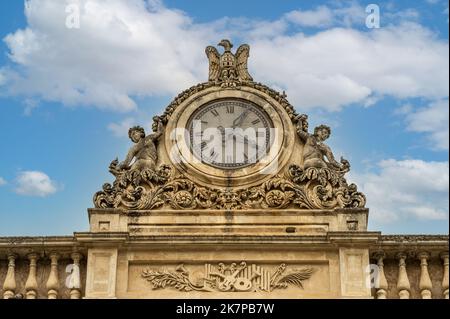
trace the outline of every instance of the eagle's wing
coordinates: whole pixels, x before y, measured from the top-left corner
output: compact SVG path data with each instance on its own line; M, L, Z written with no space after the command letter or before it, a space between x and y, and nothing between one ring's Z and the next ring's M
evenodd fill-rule
M250 49L249 45L245 44L242 44L237 50L235 55L237 64L237 70L239 79L243 81L253 81L253 79L250 75L248 71L247 61L248 61Z
M277 284L279 284L283 283L296 285L299 287L303 288L302 281L309 279L313 273L314 270L311 268L304 268L306 269L301 269L301 270L291 274L286 275L280 278L277 282Z
M211 46L208 46L205 51L207 56L209 60L209 81L214 81L218 80L220 73L220 55L218 51L215 47Z

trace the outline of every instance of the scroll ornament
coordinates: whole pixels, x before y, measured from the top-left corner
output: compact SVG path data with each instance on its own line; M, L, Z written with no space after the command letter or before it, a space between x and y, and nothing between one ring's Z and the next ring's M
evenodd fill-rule
M116 181L112 184L105 184L102 191L95 193L94 202L96 208L119 208L131 210L150 210L162 208L168 208L180 210L197 209L224 209L231 210L254 209L280 209L291 208L314 209L352 208L364 207L366 200L364 194L358 192L355 184L348 185L342 173L328 168L320 168L310 167L305 170L296 165L291 165L285 174L278 175L259 185L248 189L234 190L218 189L201 186L181 175L171 177L172 168L167 165L162 165L156 170L149 169L125 171L116 176ZM112 168L116 165L113 161Z
M117 178L112 185L108 183L103 185L103 190L98 192L94 196L94 203L96 208L114 208L128 210L152 210L162 208L180 210L203 209L239 210L248 209L284 209L289 208L312 209L361 208L365 206L366 200L365 195L358 191L355 184L348 185L344 176L350 169L349 162L342 158L340 163L336 162L330 150L324 145L318 146L314 134L305 133L305 118L303 118L301 133L307 143L316 143L309 146L311 151L305 161L306 165L302 168L298 165L291 165L280 174L273 177L260 185L245 189L234 190L206 187L200 185L182 175L175 175L173 167L163 164L156 167L157 158L156 153L157 139L162 128L162 121L157 121L158 132L147 137L141 128L130 128L130 136L135 143L124 162L120 163L116 158L110 165L109 170ZM130 165L133 154L139 154L134 164ZM142 154L148 155L142 159ZM145 140L145 144L138 144Z

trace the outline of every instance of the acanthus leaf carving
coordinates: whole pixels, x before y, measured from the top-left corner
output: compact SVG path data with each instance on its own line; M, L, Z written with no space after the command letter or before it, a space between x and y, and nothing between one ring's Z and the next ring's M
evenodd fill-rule
M222 209L229 210L254 209L279 209L292 208L315 209L352 208L365 207L365 196L357 190L356 185L352 184L348 185L342 175L327 168L317 168L311 167L305 170L296 165L291 165L287 171L286 176L278 175L261 184L248 189L234 190L210 188L201 186L181 175L174 177L170 176L171 168L163 164L157 171L146 170L142 171L128 171L118 176L113 185L105 184L102 191L98 192L94 197L95 206L99 208L120 208L138 210L150 210L164 207L178 210L195 209Z

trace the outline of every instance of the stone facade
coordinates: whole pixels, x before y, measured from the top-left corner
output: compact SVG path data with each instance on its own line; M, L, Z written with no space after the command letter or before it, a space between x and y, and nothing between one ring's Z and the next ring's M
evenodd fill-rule
M339 162L325 142L331 135L331 129L322 124L310 132L307 115L297 114L284 93L279 93L260 83L254 82L246 67L251 47L242 44L233 54L231 41L223 40L224 53L211 46L205 50L210 64L209 81L192 87L177 96L162 115L154 118L153 131L149 135L142 127L132 127L128 133L133 144L123 162L114 159L109 167L115 182L106 184L94 196L94 208L88 210L90 226L89 232L77 232L71 237L42 237L0 238L0 294L6 298L293 298L448 298L448 236L416 235L385 235L367 229L369 210L365 207L366 199L354 184L348 184L345 175L350 169L350 163L342 157ZM217 148L210 148L203 139L196 151L194 122L197 118L204 127L198 136L205 137L208 126L217 130L223 147L230 141L242 143L245 160L240 160L236 150L232 158L216 156ZM263 134L263 139L227 133L230 127L244 131L257 127ZM202 157L206 148L210 157ZM261 148L260 140L269 148ZM257 152L249 152L253 144Z

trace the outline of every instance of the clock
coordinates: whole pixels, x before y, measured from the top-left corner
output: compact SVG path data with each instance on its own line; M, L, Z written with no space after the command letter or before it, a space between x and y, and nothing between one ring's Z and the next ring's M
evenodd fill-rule
M174 109L166 126L164 135L165 151L160 154L160 158L165 158L172 163L176 169L176 173L206 187L244 188L261 183L276 174L287 165L291 155L296 156L293 152L296 135L294 126L288 114L282 104L267 93L256 88L244 86L237 88L223 88L219 86L213 86L188 93Z
M273 124L267 112L257 105L249 101L237 99L222 99L203 105L194 112L187 123L188 141L191 152L201 162L220 169L229 170L240 169L257 163L268 154L273 140L272 136Z

